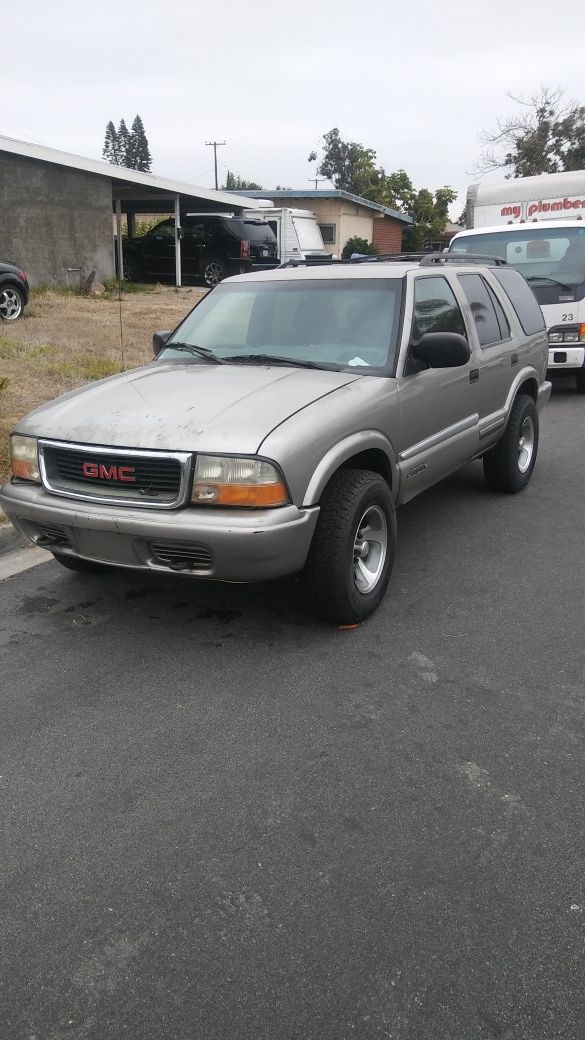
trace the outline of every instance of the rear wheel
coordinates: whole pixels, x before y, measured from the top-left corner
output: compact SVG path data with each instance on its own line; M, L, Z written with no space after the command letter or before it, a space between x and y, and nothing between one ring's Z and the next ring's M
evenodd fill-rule
M20 289L15 286L10 285L0 287L0 319L11 321L19 318L23 312L24 306L24 295Z
M207 286L211 288L215 287L221 281L226 277L226 269L223 263L216 259L212 259L205 262L203 266L203 278Z
M539 434L538 413L533 399L527 395L519 394L515 401L504 433L499 443L485 455L483 460L485 477L491 490L507 493L515 493L522 490L530 481L537 457Z
M308 598L314 611L323 617L341 624L351 624L361 622L378 607L386 591L394 560L396 544L396 516L389 486L379 474L371 471L348 469L339 471L328 484L322 497L319 517L303 576Z
M582 394L585 394L585 369L581 369L576 372L576 379L577 391Z
M57 553L53 553L55 560L65 568L78 573L87 574L91 574L104 573L112 569L107 565L77 557Z

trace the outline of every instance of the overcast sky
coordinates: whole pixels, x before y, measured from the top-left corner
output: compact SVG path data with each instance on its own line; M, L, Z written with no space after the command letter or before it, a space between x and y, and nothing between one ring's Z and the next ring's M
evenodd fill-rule
M585 104L583 0L565 0L561 7L542 0L361 0L160 0L102 0L94 5L73 0L28 0L25 21L12 9L10 41L3 46L0 67L0 134L100 158L106 122L142 115L153 156L153 173L213 186L213 149L204 147L207 139L228 142L219 152L220 182L228 168L267 187L309 188L308 152L319 149L323 133L338 125L343 136L373 148L387 172L404 167L417 187L454 186L464 197L470 169L479 154L478 132L512 109L505 92L530 93L541 84L566 87L567 95ZM462 199L452 209L460 213Z

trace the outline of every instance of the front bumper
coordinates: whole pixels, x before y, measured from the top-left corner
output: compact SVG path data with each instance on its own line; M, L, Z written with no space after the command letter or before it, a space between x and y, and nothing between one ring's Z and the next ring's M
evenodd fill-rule
M190 508L175 511L133 510L129 507L98 505L51 495L38 485L7 482L0 491L0 505L15 527L33 542L61 554L132 569L186 574L201 578L237 582L262 581L298 572L304 565L319 512L318 508L299 509L293 505L271 510L237 510Z
M560 344L549 345L548 370L558 370L582 368L585 363L585 345L572 345L560 343Z

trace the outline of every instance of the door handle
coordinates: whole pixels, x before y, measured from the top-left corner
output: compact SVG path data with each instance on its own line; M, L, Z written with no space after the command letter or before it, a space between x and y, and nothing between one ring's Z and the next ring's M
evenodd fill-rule
M511 356L511 367L512 367L518 364L518 354L514 352Z
M470 383L478 382L480 376L479 369L471 369L469 375L469 379Z

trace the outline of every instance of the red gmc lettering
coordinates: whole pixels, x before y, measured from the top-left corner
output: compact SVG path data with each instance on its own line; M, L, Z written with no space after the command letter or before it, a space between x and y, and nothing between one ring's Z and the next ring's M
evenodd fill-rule
M112 480L116 480L124 482L136 482L135 472L135 468L131 466L118 466L112 465L108 467L103 464L99 464L92 462L83 462L82 469L83 476L91 479Z

